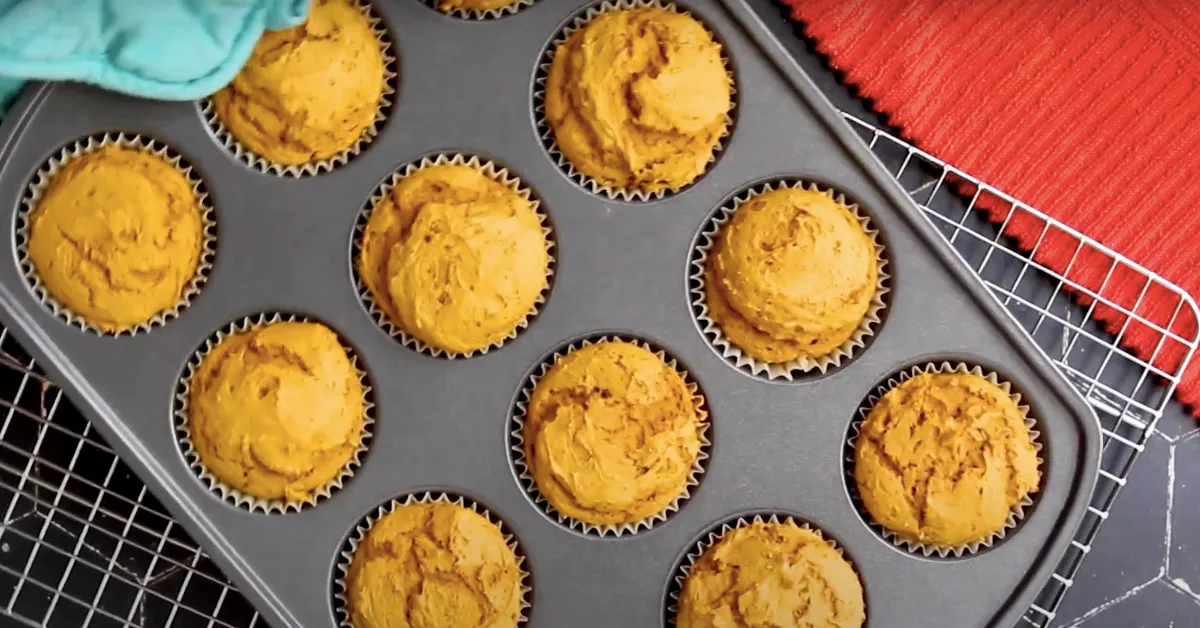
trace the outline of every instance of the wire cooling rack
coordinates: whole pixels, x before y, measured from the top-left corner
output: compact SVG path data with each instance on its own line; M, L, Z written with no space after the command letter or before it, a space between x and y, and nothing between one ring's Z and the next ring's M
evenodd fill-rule
M1100 418L1103 446L1098 482L1086 514L1068 552L1023 619L1037 628L1048 627L1131 469L1176 388L1197 345L1199 332L1183 338L1176 328L1176 320L1200 320L1195 299L1167 280L1043 213L964 172L851 115L843 114L945 239L1050 358L1061 373L1084 394ZM1039 262L1041 246L1051 241L1057 246L1074 247L1066 275L1081 256L1107 270L1100 287L1088 288ZM1031 251L1022 251L1005 235L1005 228L1016 219L1043 225ZM1143 360L1122 346L1127 334L1136 329L1151 332L1159 341L1151 359ZM1174 299L1172 316L1164 327L1139 313L1145 296L1152 291L1156 298ZM1141 292L1131 307L1103 296L1115 276ZM1095 316L1097 307L1110 307L1125 318L1117 334L1107 333ZM1166 345L1182 351L1182 359L1167 369L1157 358ZM999 221L990 222L979 209L985 201L994 218L999 209ZM1086 297L1086 306L1077 297Z
M106 626L243 628L266 625L93 430L4 329L0 332L0 477L0 611L25 625L93 628ZM1183 338L1135 313L1137 306L1127 308L1071 281L1036 261L1036 252L1020 252L1003 235L1003 225L1020 212L1044 221L1046 232L1075 239L1077 250L1111 259L1110 277L1123 270L1144 279L1143 297L1151 287L1179 297L1175 314L1197 315L1195 302L1177 287L1069 227L855 117L845 116L951 245L1099 412L1104 436L1101 476L1087 515L1067 556L1024 619L1038 628L1048 625L1136 458L1180 380L1187 359L1170 372L1121 348L1121 338L1132 323L1142 323L1185 348L1188 359L1197 346L1197 337ZM1119 310L1129 317L1118 335L1106 333L1093 317L1098 303ZM1002 225L991 224L974 208L983 194L1010 206ZM1081 305L1071 294L1092 295L1089 305ZM963 183L975 191L963 197Z

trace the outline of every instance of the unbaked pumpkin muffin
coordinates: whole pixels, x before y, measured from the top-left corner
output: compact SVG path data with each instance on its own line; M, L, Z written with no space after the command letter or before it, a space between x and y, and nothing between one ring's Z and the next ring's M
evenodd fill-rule
M704 173L726 129L732 102L733 86L723 61L721 47L702 23L690 16L660 7L609 10L594 18L556 47L545 86L545 119L563 156L577 171L613 189L654 193L682 188Z
M373 300L401 331L439 350L458 354L484 349L506 338L531 315L548 283L549 261L546 235L534 205L528 198L471 165L447 163L422 168L405 175L371 210L362 239L356 267Z
M644 521L668 509L686 490L701 449L704 426L703 412L683 376L650 350L624 340L605 340L574 350L556 361L534 387L527 408L523 431L525 463L537 489L556 513L594 526L616 526Z
M192 185L182 171L151 152L110 144L74 158L52 176L28 218L27 253L35 273L51 298L97 329L113 333L130 330L172 310L179 303L202 262L205 218Z
M259 500L282 500L289 503L307 502L342 474L361 446L364 423L364 387L350 358L334 332L320 323L284 321L264 324L227 335L203 356L190 378L186 417L190 440L201 464L221 483Z
M211 96L215 114L237 142L268 162L292 166L327 160L355 147L368 129L374 125L383 92L385 65L380 43L367 16L349 0L314 0L308 20L301 26L264 33L245 66L229 85Z
M757 521L729 530L703 553L690 568L679 595L676 625L680 628L753 628L765 626L860 628L866 619L863 587L857 573L839 551L817 534L790 522L779 523Z
M814 359L829 355L850 340L862 325L879 287L878 250L851 209L824 192L793 187L765 191L741 204L717 234L705 268L705 297L709 317L719 326L723 335L746 355L767 363L783 363L804 358Z
M1009 393L981 376L964 373L920 373L888 391L873 407L861 426L854 450L854 474L858 492L871 518L901 539L920 545L950 548L987 540L1002 530L1017 504L1040 488L1039 458L1024 413Z
M393 628L405 626L436 628L514 628L521 619L523 597L522 573L516 556L496 524L467 507L445 502L429 502L399 506L370 526L351 558L345 582L347 610L351 625L357 628Z

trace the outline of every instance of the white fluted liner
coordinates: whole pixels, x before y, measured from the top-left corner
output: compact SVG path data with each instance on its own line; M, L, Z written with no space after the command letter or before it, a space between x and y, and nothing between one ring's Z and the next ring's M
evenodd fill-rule
M797 179L770 182L758 185L744 191L719 208L706 224L692 252L689 275L691 280L690 294L693 313L703 334L721 356L736 367L748 370L753 375L771 380L792 380L799 374L814 372L824 373L840 366L865 346L871 336L875 334L881 323L882 313L886 306L885 297L890 291L887 253L879 232L867 214L856 204L848 202L844 195L814 183ZM847 341L830 353L816 358L804 357L781 363L765 362L746 354L723 334L719 324L709 316L705 271L709 256L722 228L728 223L741 205L766 192L787 188L802 189L823 193L850 210L872 242L876 251L877 284L870 305L859 326Z
M811 532L830 545L858 574L858 571L845 555L844 551L835 541L828 537L819 529L790 515L764 512L740 517L722 524L702 537L685 556L672 579L667 598L667 615L670 625L676 625L677 621L679 599L689 572L705 551L717 544L725 535L734 530L748 526L753 523L782 524L790 524Z
M347 548L340 552L335 566L334 589L335 613L338 618L338 624L344 628L354 628L347 611L347 588L346 579L357 548L375 523L398 508L412 504L443 503L451 504L466 508L484 517L499 528L506 543L515 556L517 566L520 571L521 592L522 596L518 624L523 624L528 621L532 588L529 583L532 578L525 566L526 559L514 535L509 532L503 521L477 502L458 495L434 491L427 491L408 494L402 498L393 499L375 509L356 525L347 542Z
M362 133L353 146L330 158L294 165L276 163L254 152L239 142L222 122L217 114L211 98L204 98L198 102L201 115L216 139L238 159L247 165L261 172L281 176L298 178L327 172L345 164L360 153L376 138L394 103L398 73L393 69L397 62L393 41L381 18L367 0L350 0L367 18L375 34L382 55L383 69L381 95L373 122Z
M534 5L539 0L514 0L503 6L497 8L482 10L469 8L453 7L445 8L440 0L424 0L426 4L438 11L451 16L469 20L493 20L515 14Z
M290 501L279 499L266 500L248 494L227 484L211 473L200 457L192 440L188 418L190 399L190 382L205 356L227 337L279 322L319 322L300 316L277 313L263 313L249 316L229 324L209 337L187 362L184 375L178 383L175 398L174 427L183 455L189 466L204 483L223 500L252 512L283 513L313 506L343 486L361 465L373 434L374 418L374 404L371 400L372 387L368 374L362 369L354 352L349 346L343 344L363 390L363 423L361 428L358 448L336 476L317 490L306 500Z
M707 174L712 168L723 151L735 123L733 114L737 107L737 86L731 63L722 45L722 57L731 90L731 109L725 115L723 131L712 151L706 169L695 180L677 188L650 192L642 190L617 188L603 183L578 171L561 152L555 139L553 130L545 118L545 87L556 50L576 32L600 15L608 11L641 8L659 8L682 14L691 15L673 3L659 0L606 0L590 7L570 22L547 47L539 61L534 83L534 113L537 129L552 159L569 178L585 189L613 200L646 202L660 200L688 188ZM716 41L720 41L716 33L706 26Z
M371 318L390 336L405 346L430 356L450 359L475 357L499 348L519 335L540 312L548 297L554 277L556 265L554 253L555 244L554 233L548 217L531 191L519 178L495 163L476 156L459 153L444 153L425 157L401 167L377 188L359 214L353 234L353 257L351 264L357 293ZM445 165L469 166L514 191L531 204L540 221L545 238L548 260L546 281L532 308L505 337L486 347L465 352L452 352L426 343L405 331L377 302L360 275L358 265L364 233L372 211L404 178L425 169Z
M939 546L921 543L903 538L875 522L866 508L857 489L854 449L860 434L861 426L876 403L889 391L916 375L933 373L973 375L980 377L999 387L1012 398L1024 416L1033 446L1038 455L1037 461L1040 474L1043 467L1041 433L1036 428L1036 420L1030 416L1028 405L1022 403L1022 396L1014 390L1009 382L1000 379L997 374L973 365L944 361L939 363L931 363L911 367L892 377L869 396L852 423L846 449L848 453L844 463L847 485L852 501L863 518L873 530L893 544L906 550L926 557L957 558L988 548L1004 539L1011 530L1015 529L1026 514L1026 509L1033 505L1033 499L1028 495L1015 504L1003 528L985 540L953 546Z
M542 362L521 391L510 421L510 456L520 482L536 505L563 526L587 534L619 537L647 530L664 521L688 499L705 471L712 444L708 435L711 427L704 397L696 383L680 365L663 351L637 338L615 335L606 335L574 342L559 350ZM528 403L537 384L562 357L589 345L614 341L629 342L652 352L683 379L691 396L700 424L700 448L681 493L664 509L647 518L634 522L612 525L597 525L566 516L556 510L538 490L527 464L523 431L527 416Z
M178 316L197 297L206 281L214 263L216 244L216 225L213 207L199 175L189 163L161 142L138 134L119 132L98 134L77 141L63 148L46 162L35 174L23 198L16 217L16 230L18 238L16 253L22 271L38 299L57 316L72 326L100 335L123 336L149 331ZM29 256L28 247L31 223L30 217L54 177L72 161L105 147L113 145L153 155L179 171L188 181L201 215L201 248L196 270L175 303L135 326L114 332L102 329L71 310L51 295L38 275Z

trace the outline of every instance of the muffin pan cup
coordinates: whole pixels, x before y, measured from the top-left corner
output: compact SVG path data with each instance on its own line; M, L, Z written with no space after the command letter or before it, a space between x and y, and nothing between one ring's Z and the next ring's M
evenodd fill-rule
M552 287L555 266L554 251L554 234L547 215L541 210L540 201L533 197L531 190L505 168L478 156L459 153L443 153L424 157L412 163L404 165L385 180L371 196L361 213L354 229L351 254L351 264L356 288L363 305L369 314L387 334L405 346L423 354L450 359L472 357L485 354L516 338L536 317L544 305ZM504 185L531 203L540 220L545 238L548 263L545 285L529 312L513 328L506 336L490 345L464 352L454 352L428 344L404 330L382 307L364 282L359 271L359 263L362 247L362 239L371 214L377 205L405 178L424 169L443 165L468 166Z
M879 231L858 204L848 202L842 193L823 186L791 177L786 177L778 181L763 183L742 192L718 209L699 236L692 256L691 269L691 295L694 312L703 333L712 343L715 350L736 367L748 370L751 374L773 380L780 379L790 381L796 377L811 373L824 374L831 369L836 369L862 351L880 325L891 279L888 269L886 248L880 240ZM766 192L786 188L798 188L822 192L848 207L874 245L876 253L877 280L873 297L859 326L847 341L827 354L814 357L803 357L784 362L770 363L750 356L724 335L719 324L710 317L707 302L706 267L711 253L723 228L742 204Z
M1030 415L1030 407L1023 402L1022 395L1014 390L1011 383L1002 379L994 372L986 371L979 366L960 363L941 362L917 365L905 370L890 378L873 392L859 410L857 418L851 423L849 436L847 440L846 476L847 488L853 502L866 522L882 536L897 546L926 557L963 557L992 547L1005 539L1008 534L1018 526L1037 497L1037 490L1018 501L1013 507L1003 527L985 539L954 546L944 546L919 542L913 539L905 538L875 522L863 503L856 487L854 451L862 426L874 405L889 391L916 375L928 373L959 374L969 374L981 377L998 386L1013 399L1022 413L1034 448L1038 455L1037 461L1040 472L1045 466L1042 456L1043 449L1036 419Z
M70 143L48 159L34 175L16 213L16 233L15 254L28 282L41 301L67 323L96 334L121 336L145 332L178 316L199 294L211 271L216 252L216 226L213 208L200 175L179 154L172 154L172 149L157 140L135 134L106 132L94 134ZM45 287L29 257L27 248L32 213L55 176L72 161L108 146L117 146L153 155L179 171L189 183L201 215L201 245L196 270L176 302L170 307L131 327L116 331L105 330L76 313L56 299Z
M618 335L601 335L596 337L581 339L557 350L543 361L528 378L528 385L521 390L510 420L510 447L513 465L519 481L535 504L561 525L570 529L601 537L609 536L618 537L648 530L672 516L689 499L700 483L711 448L711 419L706 408L704 395L688 372L663 351L638 338ZM626 341L652 352L683 379L691 396L692 404L701 424L699 451L681 492L662 510L647 518L620 524L598 525L567 516L557 511L539 491L526 461L524 430L527 407L537 383L547 374L560 359L579 349L598 342Z
M362 152L378 135L392 109L396 96L396 86L399 79L395 69L398 63L395 45L377 10L369 0L349 0L369 19L382 55L383 69L381 95L373 122L361 134L354 144L332 157L300 164L282 164L257 154L240 142L221 120L211 98L204 98L197 102L201 116L218 142L222 144L239 160L260 172L294 178L317 175L343 166Z
M549 154L565 175L585 189L613 200L648 202L659 200L678 193L694 185L714 167L733 129L735 122L734 117L738 102L737 82L727 50L721 48L732 92L732 107L725 117L725 127L714 148L704 171L693 182L676 188L653 191L621 188L604 183L578 170L560 150L555 139L554 131L545 117L545 86L553 62L555 51L573 35L601 14L611 11L650 7L661 8L685 14L690 13L682 4L658 0L604 0L583 5L585 9L578 12L560 28L553 40L546 46L538 63L534 81L534 109L535 123ZM718 44L722 41L718 33L714 33Z
M335 568L334 592L335 610L338 625L344 628L355 628L351 622L347 607L347 579L355 553L376 522L401 507L413 504L446 503L461 506L481 515L501 530L509 548L515 554L522 587L521 614L517 624L524 624L528 622L533 592L530 574L525 569L526 559L515 536L508 530L503 521L476 502L462 496L435 491L421 491L395 498L374 509L355 525L344 545Z
M791 524L813 533L827 543L845 559L857 573L858 568L834 539L830 538L825 532L790 514L768 511L742 515L721 523L706 533L690 547L680 561L671 580L668 584L668 592L665 598L664 618L669 626L676 626L679 612L679 600L690 571L705 552L720 542L723 537L734 530L748 526L754 523L781 524ZM871 609L867 607L867 617L871 617Z
M216 332L198 348L186 365L184 376L178 381L174 411L175 429L181 451L198 478L223 500L248 511L273 514L291 512L315 505L343 487L361 465L370 443L374 424L374 410L370 377L361 367L353 349L342 343L363 388L363 423L359 437L359 446L337 475L318 489L306 500L263 499L246 493L221 480L206 467L192 440L188 415L190 400L190 381L205 356L230 336L246 333L265 326L282 322L318 322L305 317L275 313L263 313L258 315L245 317Z
M468 20L487 20L498 19L514 14L531 6L540 0L513 0L507 4L493 9L479 9L454 6L442 0L422 0L430 7L447 15Z
M69 83L32 86L0 127L0 216L15 234L20 203L37 171L65 145L104 132L152 137L177 151L202 174L219 226L220 249L203 290L178 317L133 336L101 336L68 324L37 296L17 263L16 236L0 238L0 320L93 423L98 432L260 611L266 623L280 628L337 626L334 584L343 545L365 513L413 491L445 492L477 500L519 537L536 592L527 625L663 627L666 594L679 560L706 531L742 512L792 512L837 541L856 566L868 595L868 626L1009 627L1017 622L1069 546L1095 482L1101 436L1093 413L957 257L788 55L792 31L770 0L692 0L678 5L707 24L725 46L738 87L737 121L717 163L691 187L648 204L590 193L564 174L541 140L532 106L537 65L548 45L590 4L546 0L499 20L471 21L445 16L417 0L374 3L395 46L402 82L391 115L367 150L334 171L302 178L267 176L231 155L197 113L196 104L143 101ZM537 316L514 340L471 359L441 360L397 344L365 311L354 282L349 248L360 213L382 181L403 165L435 153L469 154L513 168L553 223L556 267L553 288ZM788 383L764 380L733 366L714 351L693 314L690 261L697 235L717 208L749 185L793 175L843 192L866 211L886 242L891 290L882 322L865 348L835 371ZM704 392L712 442L701 483L669 518L635 534L599 538L564 527L535 505L511 461L509 419L529 375L557 348L598 333L643 339L677 360ZM318 504L284 515L255 514L223 499L196 475L180 448L173 412L177 385L198 346L231 322L267 310L321 320L350 344L373 383L375 421L369 454L347 483ZM863 400L889 377L911 365L944 362L982 365L1012 382L1039 422L1044 477L1034 508L993 548L954 560L933 560L896 546L866 525L846 490L845 440Z

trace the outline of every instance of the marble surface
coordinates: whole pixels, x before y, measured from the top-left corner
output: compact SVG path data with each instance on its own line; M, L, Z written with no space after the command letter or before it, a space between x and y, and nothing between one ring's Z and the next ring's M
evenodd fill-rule
M1179 404L1173 402L1134 467L1107 520L1096 537L1093 547L1060 607L1053 626L1093 628L1180 628L1200 626L1200 433L1197 420L1187 415Z

